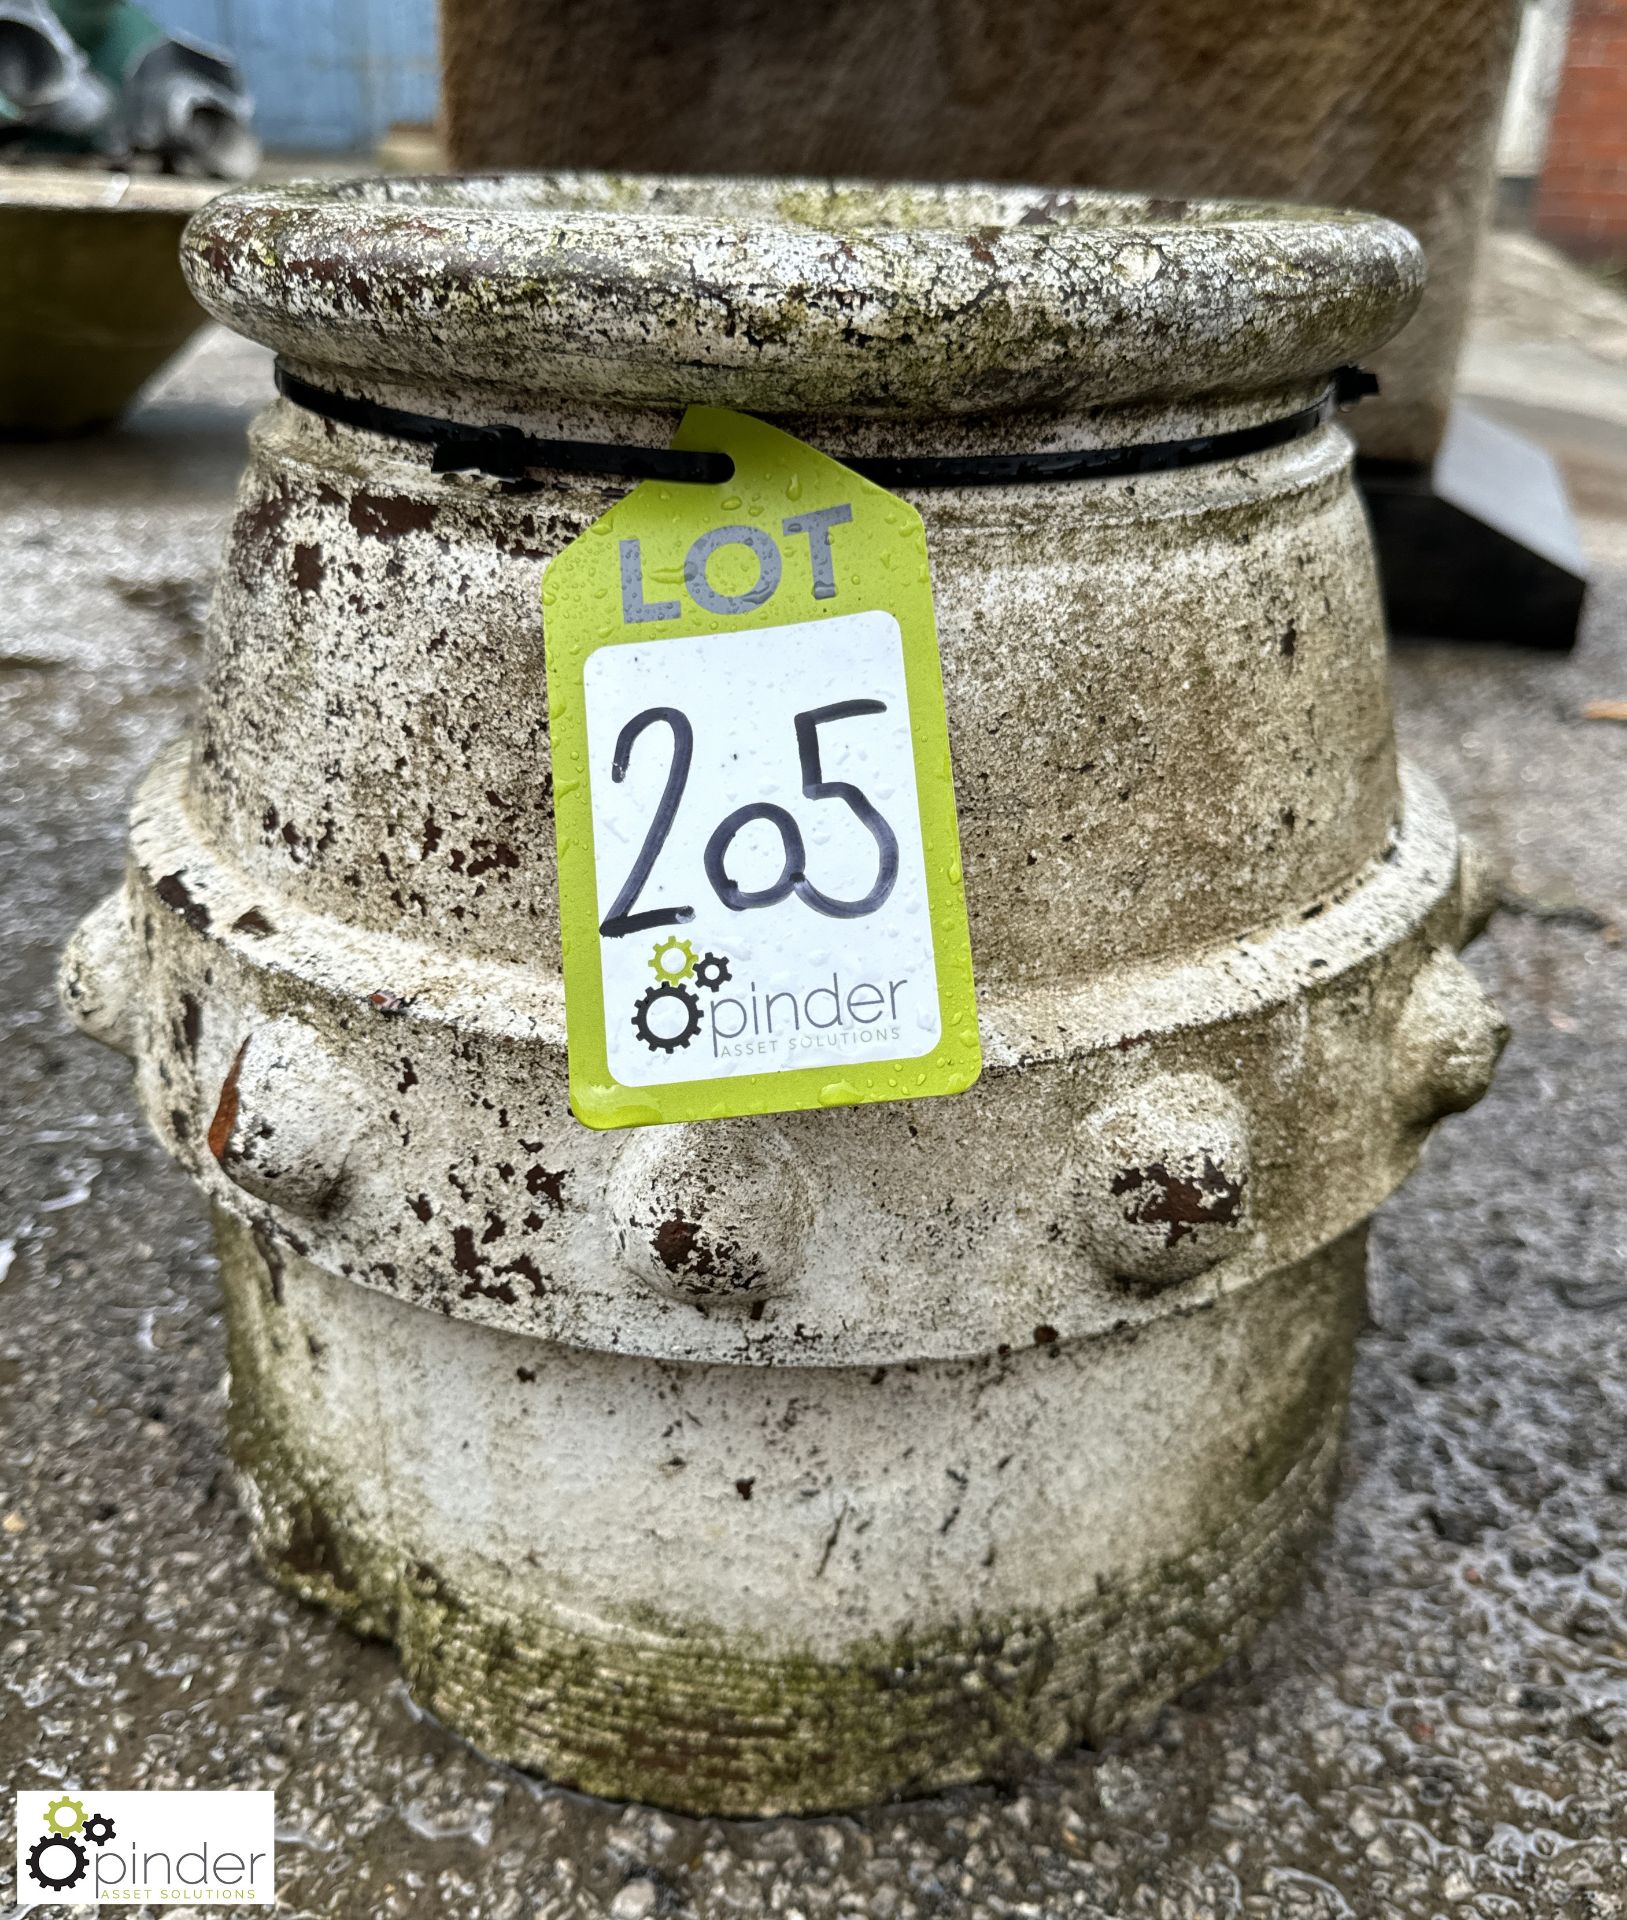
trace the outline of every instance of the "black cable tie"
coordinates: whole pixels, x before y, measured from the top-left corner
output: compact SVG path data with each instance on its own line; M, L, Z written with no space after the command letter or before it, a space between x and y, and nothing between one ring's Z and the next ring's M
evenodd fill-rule
M534 490L541 484L528 477L538 467L631 479L717 485L733 477L734 461L725 453L535 437L510 424L474 425L424 415L318 387L289 372L279 360L275 369L276 386L284 398L306 410L351 427L430 446L433 473L477 472L498 480L506 490ZM892 489L1015 484L1130 477L1189 468L1269 450L1317 430L1335 411L1379 390L1376 377L1362 368L1336 369L1324 394L1313 405L1277 419L1219 433L1169 441L1039 452L954 456L848 457L839 462L866 479Z
M1337 368L1333 375L1334 400L1341 410L1355 406L1364 398L1377 396L1381 391L1379 377L1369 370L1355 365L1348 365Z
M279 360L273 371L278 393L301 408L349 426L430 446L432 473L477 472L513 484L537 467L629 478L720 484L733 477L734 460L721 452L650 448L530 436L511 424L475 425L419 414L313 385L288 371Z

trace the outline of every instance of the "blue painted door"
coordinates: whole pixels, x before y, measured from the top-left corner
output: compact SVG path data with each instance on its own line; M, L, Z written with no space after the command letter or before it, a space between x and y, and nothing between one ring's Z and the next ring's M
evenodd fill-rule
M256 103L256 125L266 148L366 152L392 122L430 122L435 115L438 81L435 0L144 0L148 11L166 28L224 46L236 55Z

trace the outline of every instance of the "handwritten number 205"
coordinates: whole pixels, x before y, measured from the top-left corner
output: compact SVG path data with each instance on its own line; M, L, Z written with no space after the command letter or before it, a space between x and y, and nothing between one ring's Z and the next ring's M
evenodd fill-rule
M798 824L787 810L770 802L754 802L731 811L714 829L704 849L703 864L710 884L727 910L741 912L773 906L793 893L822 916L855 919L876 911L889 898L898 877L899 848L891 826L859 787L823 778L818 731L820 725L887 711L884 701L853 699L802 712L793 717L804 797L814 800L839 800L847 805L877 843L877 874L872 887L860 899L842 900L823 891L807 877L805 844ZM618 784L626 779L633 747L648 728L662 722L671 730L673 751L664 788L635 861L600 930L604 938L616 938L651 928L684 924L694 919L692 905L632 911L671 832L693 760L694 732L688 717L676 707L651 707L632 717L620 731L612 757L611 778ZM781 838L782 864L779 876L767 887L746 890L729 874L727 861L735 839L745 827L756 821L771 823Z

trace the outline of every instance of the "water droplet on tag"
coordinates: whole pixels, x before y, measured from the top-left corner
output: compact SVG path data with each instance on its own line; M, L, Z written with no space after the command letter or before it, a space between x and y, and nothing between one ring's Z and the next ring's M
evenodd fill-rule
M786 488L786 497L792 501L800 500L802 490L800 476L794 473L789 478Z

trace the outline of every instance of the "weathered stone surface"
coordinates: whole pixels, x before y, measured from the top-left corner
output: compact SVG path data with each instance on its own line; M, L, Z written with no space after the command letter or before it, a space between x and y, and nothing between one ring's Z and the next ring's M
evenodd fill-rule
M488 1751L539 1769L560 1784L678 1807L756 1812L848 1806L989 1776L1018 1777L1066 1746L1115 1733L1237 1648L1297 1584L1332 1492L1364 1266L1360 1231L1206 1313L1094 1342L1040 1342L974 1360L867 1369L692 1365L543 1349L533 1340L393 1306L223 1220L219 1240L232 1332L232 1433L263 1558L284 1585L397 1642L414 1696ZM391 1407L390 1443L379 1447L379 1407ZM1238 1380L1256 1382L1237 1417Z
M1257 397L1360 356L1395 332L1423 291L1423 257L1410 235L1387 221L1348 213L1020 187L888 187L857 180L718 181L559 174L491 180L402 180L282 186L219 196L190 226L183 260L195 294L222 321L280 351L297 369L460 398L466 419L487 413L720 404L781 416L807 411L840 437L842 415L924 421L988 412L1020 418L977 422L980 444L999 443L1031 413L1239 392ZM360 530L386 542L418 527L384 499Z
M1135 1720L1231 1649L1284 1593L1330 1489L1369 1213L1413 1165L1429 1112L1462 1103L1491 1023L1471 982L1439 972L1467 918L1455 831L1428 782L1396 771L1371 553L1336 425L1266 450L1126 480L924 489L987 1071L962 1098L677 1130L660 1143L582 1130L567 1106L539 589L542 566L616 494L605 481L537 468L521 488L281 402L259 423L208 633L203 712L189 751L163 754L135 802L127 899L138 1092L159 1134L229 1216L236 1442L264 1554L283 1577L397 1639L415 1690L492 1751L596 1788L696 1811L806 1811L1011 1771ZM269 191L222 198L189 231L189 267L202 298L324 380L449 418L497 414L612 443L660 438L691 399L772 405L835 452L1164 440L1297 412L1411 308L1418 262L1405 234L1366 217L927 190L650 184L565 180Z

